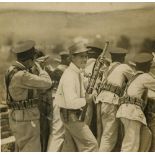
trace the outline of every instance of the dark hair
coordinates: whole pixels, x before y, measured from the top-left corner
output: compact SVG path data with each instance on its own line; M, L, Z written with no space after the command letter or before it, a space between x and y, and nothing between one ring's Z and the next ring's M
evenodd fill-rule
M122 63L126 60L125 59L126 54L111 54L112 63L113 62L118 62Z
M99 56L99 54L97 53L88 53L88 58L93 58L97 59Z
M150 71L151 65L152 64L150 60L149 62L140 63L136 63L136 67L135 67L137 71L142 71L146 73Z
M34 47L29 50L25 51L21 53L17 53L17 60L19 61L23 61L21 62L31 59L33 60L34 59L35 49Z
M87 46L88 49L91 49L87 52L88 54L88 58L93 58L97 59L102 52L103 50L100 48L91 46Z

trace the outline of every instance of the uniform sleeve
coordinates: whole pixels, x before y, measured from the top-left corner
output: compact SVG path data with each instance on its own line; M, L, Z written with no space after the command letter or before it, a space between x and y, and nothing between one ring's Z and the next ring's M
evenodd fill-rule
M144 87L149 89L153 91L155 91L155 78L154 78L150 75L149 74L145 74L145 80Z
M52 86L52 82L47 72L42 70L39 75L35 75L25 71L21 76L21 78L20 87L24 88L33 89L48 89Z
M148 98L154 99L155 101L155 91L149 90L148 91Z
M63 83L63 90L65 101L65 103L68 105L66 106L72 109L79 109L84 106L86 105L86 101L85 98L79 98L78 94L77 93L76 85L75 81L76 82L73 77L70 77L68 76L63 79L64 80Z
M133 75L134 75L134 70L133 72L132 68L125 64L124 67L124 72L123 73L128 80L130 80Z

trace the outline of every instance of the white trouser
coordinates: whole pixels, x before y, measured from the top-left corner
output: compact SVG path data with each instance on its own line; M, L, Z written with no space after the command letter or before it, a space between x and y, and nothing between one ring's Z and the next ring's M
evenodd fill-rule
M122 124L123 122L124 130L124 136L121 149L121 152L138 152L140 144L140 131L142 124L141 122L127 119L125 118L121 118Z
M66 143L64 141L64 145L71 146L73 146L73 142L74 143L77 149L77 151L82 152L94 152L98 151L98 146L97 141L93 134L86 123L84 122L78 121L80 120L72 121L67 121L67 123L64 119L63 113L61 117L62 119L67 132L68 136L66 136L67 139L67 137L71 139L72 140L68 140ZM72 117L70 116L72 115L68 116L68 117ZM66 146L63 147L66 148ZM75 118L73 115L72 116ZM69 149L68 151L70 151ZM72 151L72 148L71 149Z
M53 118L50 131L51 131L49 138L47 151L50 152L56 152L61 151L62 145L64 141L64 137L65 129L63 125L63 122L61 121L60 114L60 110L58 106L59 105L56 105L53 101Z
M102 132L101 140L99 150L101 152L108 152L112 151L116 144L118 133L118 123L119 123L117 118L116 117L116 113L118 108L117 105L115 105L107 103L102 103L101 106L101 113L102 127L103 131Z

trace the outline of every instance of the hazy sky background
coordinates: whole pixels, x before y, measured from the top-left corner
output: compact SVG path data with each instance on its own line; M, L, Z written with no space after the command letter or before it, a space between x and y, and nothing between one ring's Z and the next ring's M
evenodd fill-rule
M76 12L94 12L109 11L122 10L133 9L154 7L155 9L155 3L144 2L132 3L126 2L120 3L122 2L112 3L105 2L103 3L88 2L84 3L80 2L76 3L66 2L60 2L62 3L57 2L49 3L45 2L29 3L21 2L23 3L15 2L13 3L0 3L0 10L12 9L16 9L32 10L36 10L45 11L43 10L50 11L59 11Z

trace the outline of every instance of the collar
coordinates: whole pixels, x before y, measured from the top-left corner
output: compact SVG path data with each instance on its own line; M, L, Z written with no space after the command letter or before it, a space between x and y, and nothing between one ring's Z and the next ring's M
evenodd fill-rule
M15 66L16 66L23 70L27 70L25 66L21 63L17 61L16 61L14 65Z
M71 62L69 66L69 68L77 73L80 73L81 71L75 64Z
M113 66L117 64L122 64L119 62L113 62L109 65L112 66Z
M87 60L86 67L90 65L91 64L96 62L96 59L95 58L91 58Z
M145 72L141 71L136 71L135 74L143 74Z
M117 61L110 63L112 64L122 64L119 62L115 62Z
M57 66L57 68L63 71L69 66L62 64L61 64Z

